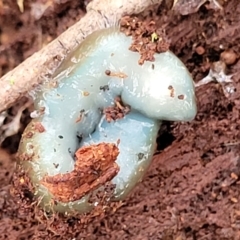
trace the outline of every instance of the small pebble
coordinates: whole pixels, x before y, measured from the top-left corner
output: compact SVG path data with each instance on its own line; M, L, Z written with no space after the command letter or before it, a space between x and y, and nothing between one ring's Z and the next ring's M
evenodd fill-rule
M237 59L237 55L233 50L229 49L230 50L225 50L225 51L221 53L220 57L223 62L228 65L231 65L235 63Z
M205 49L201 46L199 46L195 48L195 52L199 55L203 55L205 53Z

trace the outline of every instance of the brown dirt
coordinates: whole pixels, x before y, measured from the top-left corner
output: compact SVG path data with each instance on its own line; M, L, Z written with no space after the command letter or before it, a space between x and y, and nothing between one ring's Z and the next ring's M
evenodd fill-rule
M236 240L240 239L240 141L239 120L240 100L240 60L227 67L228 71L235 74L233 78L236 91L227 98L224 94L221 86L217 83L210 83L197 88L198 114L195 120L190 123L165 123L161 129L158 141L158 152L143 182L137 186L133 193L122 205L117 211L112 211L104 218L100 217L87 224L85 232L79 226L79 219L70 218L60 225L58 215L43 221L48 216L41 215L37 209L31 209L26 214L9 194L10 184L15 166L14 160L5 152L1 149L0 156L0 239L82 239L85 235L87 239L175 239L180 240L189 239L231 239ZM198 12L187 16L181 16L168 11L167 6L163 5L152 17L166 32L166 36L171 42L170 49L180 57L193 75L196 82L208 74L211 63L220 59L221 53L225 50L233 50L238 56L240 45L240 4L238 0L228 0L225 4L222 11L215 11L207 8L207 4L201 7ZM0 1L4 7L0 8L0 68L2 75L17 65L27 57L54 38L82 16L84 9L84 4L71 0L64 0L53 3L39 20L35 20L30 14L30 1L25 1L25 13L20 14L15 1ZM16 139L19 140L20 132L17 137L8 138L3 145L7 150L16 151ZM26 125L29 112L25 111L22 120ZM55 234L48 227L54 227ZM67 234L63 228L69 228ZM57 236L56 231L63 234Z

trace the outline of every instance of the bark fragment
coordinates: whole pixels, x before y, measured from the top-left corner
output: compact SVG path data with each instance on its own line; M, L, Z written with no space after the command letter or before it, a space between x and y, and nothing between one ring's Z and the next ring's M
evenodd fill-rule
M42 180L42 184L49 189L50 192L54 195L55 199L62 202L66 202L75 201L80 199L87 194L101 186L112 179L119 171L119 166L115 162L119 153L118 147L114 144L110 143L100 143L100 144L82 147L76 153L76 160L74 169L72 172L64 174L58 174L54 176L47 176Z

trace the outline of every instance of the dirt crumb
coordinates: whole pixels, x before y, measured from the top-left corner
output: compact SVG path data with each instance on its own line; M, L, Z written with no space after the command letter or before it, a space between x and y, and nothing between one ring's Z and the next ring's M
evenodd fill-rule
M105 116L106 121L108 122L115 121L119 119L121 119L131 111L131 107L128 105L124 105L120 97L116 97L114 101L114 106L110 106L105 108L103 112Z
M148 20L148 19L144 21L137 17L131 17L127 16L127 17L122 18L120 23L121 29L127 36L132 36L133 41L129 49L136 52L139 52L140 56L139 63L141 65L146 61L154 61L154 54L157 53L166 52L169 48L170 44L165 34L163 29L159 27L154 20Z

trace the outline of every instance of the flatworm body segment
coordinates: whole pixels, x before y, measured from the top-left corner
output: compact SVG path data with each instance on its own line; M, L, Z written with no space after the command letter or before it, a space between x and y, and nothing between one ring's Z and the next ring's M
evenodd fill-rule
M196 106L193 81L184 64L170 51L155 55L154 69L151 62L146 62L142 65L138 64L139 54L128 50L131 43L131 38L126 36L116 28L110 28L95 32L86 38L83 43L68 56L52 78L33 94L35 107L37 114L35 119L29 124L24 133L19 148L19 156L27 155L30 159L18 161L21 166L28 174L35 188L35 193L43 207L47 210L55 210L61 212L77 211L82 212L88 211L92 206L88 201L88 194L78 199L69 197L69 202L54 197L54 191L47 187L43 182L46 177L65 175L75 171L75 153L79 147L95 145L103 143L117 145L119 152L116 161L120 171L111 180L116 186L113 200L123 199L142 178L150 163L154 152L156 136L162 120L179 121L188 121L194 119L196 112ZM131 111L121 119L109 123L105 120L104 109L110 106L114 106L116 97L120 97L123 103L131 107ZM39 132L33 129L35 124L41 124L43 131ZM51 204L54 199L56 204Z

